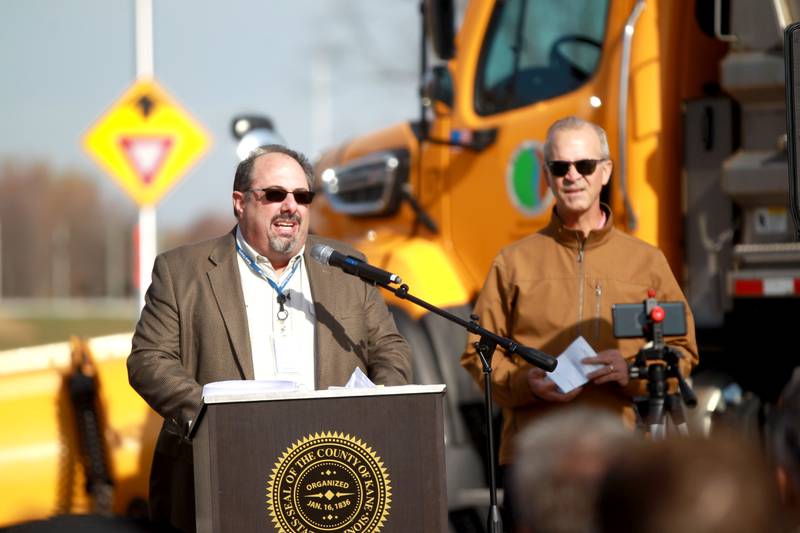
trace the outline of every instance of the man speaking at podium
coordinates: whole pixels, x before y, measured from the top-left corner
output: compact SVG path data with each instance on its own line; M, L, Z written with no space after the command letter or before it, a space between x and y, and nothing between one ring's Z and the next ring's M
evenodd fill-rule
M233 186L233 210L239 224L228 234L213 240L178 248L158 255L127 363L130 384L164 420L156 446L150 480L150 516L155 522L188 531L194 531L194 509L192 447L186 435L201 404L202 385L224 380L290 380L310 390L344 385L358 367L376 384L401 385L411 382L411 349L399 333L377 288L336 268L310 260L310 248L321 242L355 256L359 254L347 246L308 235L310 204L314 196L312 167L303 155L282 146L270 145L256 149L238 165Z

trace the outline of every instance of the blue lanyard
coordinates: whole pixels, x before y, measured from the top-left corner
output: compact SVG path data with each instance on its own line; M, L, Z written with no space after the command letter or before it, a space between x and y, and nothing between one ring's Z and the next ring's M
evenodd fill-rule
M268 282L271 287L277 292L277 302L279 305L279 309L277 316L279 320L284 320L288 317L288 313L284 308L284 304L288 299L283 290L291 279L295 273L300 264L302 257L295 261L289 273L280 285L273 281L243 250L237 239L236 244L237 252L250 269L260 277Z

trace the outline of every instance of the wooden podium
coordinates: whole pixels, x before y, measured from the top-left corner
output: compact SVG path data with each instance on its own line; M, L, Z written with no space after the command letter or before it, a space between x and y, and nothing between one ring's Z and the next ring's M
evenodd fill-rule
M233 390L206 396L193 439L197 532L285 531L312 532L447 532L446 483L444 456L443 405L444 385L408 386L363 389L340 389L306 392L258 392Z

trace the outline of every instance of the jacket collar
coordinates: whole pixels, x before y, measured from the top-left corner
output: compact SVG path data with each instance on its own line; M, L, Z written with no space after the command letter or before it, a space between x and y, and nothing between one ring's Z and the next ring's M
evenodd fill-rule
M218 239L217 243L209 256L209 260L214 266L207 273L220 312L238 365L245 379L254 379L254 373L249 335L243 294L235 247L236 227L231 232Z
M322 242L319 238L309 233L302 253L308 275L309 282L315 305L316 306L320 301L328 305L330 305L335 302L337 293L335 283L327 283L322 279L330 276L330 270L335 267L325 267L316 260L312 258L311 251L314 245Z
M312 258L311 252L315 244L325 242L314 235L308 234L304 248L303 257L314 304L316 320L314 346L315 388L319 387L321 382L321 369L320 354L327 349L326 345L321 345L319 331L321 322L325 322L325 317L330 315L330 310L334 308L341 298L340 286L330 277L337 268L326 266Z
M601 203L601 208L606 214L606 221L603 227L595 230L591 230L588 237L584 238L582 232L565 227L557 213L555 206L552 209L550 221L542 232L554 238L556 241L565 246L576 250L581 248L587 250L597 247L607 242L610 238L614 225L613 214L607 204Z

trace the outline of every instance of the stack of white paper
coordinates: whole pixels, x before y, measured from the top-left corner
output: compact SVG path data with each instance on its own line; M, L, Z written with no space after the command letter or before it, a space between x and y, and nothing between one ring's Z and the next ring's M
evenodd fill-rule
M267 392L282 391L294 391L298 390L298 385L295 381L281 380L228 380L209 383L203 386L202 396L205 398L228 395L253 394L259 394Z

